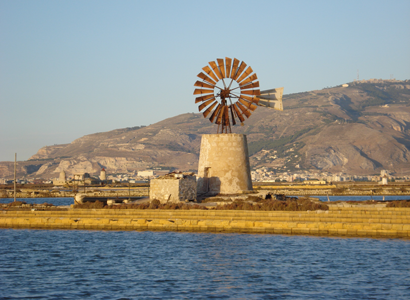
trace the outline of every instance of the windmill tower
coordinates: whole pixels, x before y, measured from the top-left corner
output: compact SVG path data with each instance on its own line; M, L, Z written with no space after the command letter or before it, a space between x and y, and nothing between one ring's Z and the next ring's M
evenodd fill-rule
M195 103L201 103L198 110L203 112L203 116L218 125L217 134L202 135L199 163L198 168L198 182L197 189L200 194L208 193L213 194L233 194L252 190L249 159L246 135L232 133L231 127L244 122L259 105L282 111L283 107L282 102L283 88L260 91L256 73L245 62L225 57L225 59L218 59L208 63L197 76L203 81L196 81L194 95L200 95L195 99Z

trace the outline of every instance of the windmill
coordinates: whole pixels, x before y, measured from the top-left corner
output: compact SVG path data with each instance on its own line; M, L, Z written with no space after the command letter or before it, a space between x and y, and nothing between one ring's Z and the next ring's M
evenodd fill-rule
M249 118L252 112L259 106L267 107L282 111L283 107L282 101L283 87L281 88L260 91L256 73L243 61L242 62L235 58L233 60L227 57L224 59L218 59L207 64L197 76L203 81L195 81L194 87L198 87L194 90L194 95L200 95L195 99L195 103L200 103L199 108L200 112L204 110L203 115L205 118L209 118L210 122L218 125L217 133L231 133L231 125L234 126L239 122L242 126L245 118Z

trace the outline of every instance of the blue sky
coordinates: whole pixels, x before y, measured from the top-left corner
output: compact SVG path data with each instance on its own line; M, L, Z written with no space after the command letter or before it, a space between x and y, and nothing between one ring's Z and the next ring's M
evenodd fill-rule
M66 143L87 134L140 125L148 125L179 114L199 111L192 95L197 75L208 62L225 56L245 61L257 73L262 89L284 86L286 94L325 88L354 80L359 69L361 79L380 78L389 79L391 75L400 80L410 79L410 0L382 1L192 1L36 1L0 1L0 161L12 161L17 151L19 160L26 160L43 146Z

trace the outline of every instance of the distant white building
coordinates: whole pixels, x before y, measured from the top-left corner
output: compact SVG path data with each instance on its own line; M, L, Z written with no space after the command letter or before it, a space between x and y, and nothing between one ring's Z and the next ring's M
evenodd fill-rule
M137 175L140 177L149 177L154 176L154 171L152 170L147 170L143 171L138 171Z

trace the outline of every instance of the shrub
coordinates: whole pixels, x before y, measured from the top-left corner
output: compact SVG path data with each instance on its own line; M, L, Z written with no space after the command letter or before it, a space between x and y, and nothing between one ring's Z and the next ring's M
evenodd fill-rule
M317 203L313 202L308 199L289 198L285 201L273 200L269 199L267 200L263 200L253 204L246 202L240 201L236 201L230 204L223 205L219 205L215 208L218 210L245 210L268 211L297 211L320 210L328 210L329 208L326 204L322 203Z
M104 203L98 200L94 202L86 202L82 204L74 204L74 208L79 209L101 209L105 207Z
M7 205L11 207L16 206L20 206L24 204L28 204L26 202L22 201L14 201L16 202L12 202Z
M159 200L155 199L151 201L149 207L151 209L155 209L159 208L159 207L161 204Z
M387 204L386 207L402 207L407 208L405 207L410 207L410 200L395 200L397 201L392 201Z

